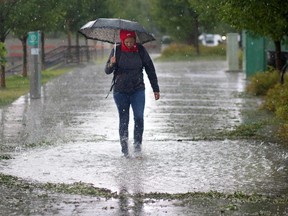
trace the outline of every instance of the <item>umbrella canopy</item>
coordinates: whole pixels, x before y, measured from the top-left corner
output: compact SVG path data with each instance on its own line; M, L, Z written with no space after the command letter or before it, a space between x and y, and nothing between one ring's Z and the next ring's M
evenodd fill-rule
M119 36L120 38L120 30L122 29L131 31L135 31L136 35L136 42L143 44L147 42L149 42L155 40L155 39L152 34L148 33L142 25L141 25L137 22L122 19L110 18L99 18L97 19L89 22L80 28L79 32L87 38L90 39L97 40L110 43L117 43L121 42Z

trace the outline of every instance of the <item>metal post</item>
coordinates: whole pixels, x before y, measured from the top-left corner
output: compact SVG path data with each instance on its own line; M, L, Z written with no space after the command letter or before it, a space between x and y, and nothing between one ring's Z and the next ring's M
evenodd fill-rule
M28 35L28 44L31 49L30 50L30 77L30 98L32 99L36 99L41 98L41 70L42 66L41 59L41 33L40 31L37 31L33 32L29 32Z
M238 41L238 34L236 33L228 33L227 36L227 57L228 67L228 71L239 71L239 63L238 50L239 52L238 46L239 48Z

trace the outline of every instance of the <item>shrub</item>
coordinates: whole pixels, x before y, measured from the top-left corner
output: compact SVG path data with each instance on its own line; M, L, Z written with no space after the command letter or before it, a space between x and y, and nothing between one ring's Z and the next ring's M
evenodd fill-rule
M268 110L275 112L275 113L279 118L286 119L288 120L288 110L288 83L282 84L284 85L278 84L276 85L268 91L263 104L263 107ZM285 109L287 112L287 114L285 114Z
M168 58L172 57L177 59L178 58L187 59L191 60L191 57L195 57L197 56L196 49L195 47L190 45L184 44L179 44L173 43L166 48L162 51L161 56L163 58ZM199 47L200 55L201 57L218 56L222 56L220 57L226 56L226 46L225 44L221 44L221 45L213 47L209 47L201 45Z
M287 141L288 139L288 124L286 123L287 124L282 124L279 129L278 131L278 135L282 140Z
M246 87L246 91L257 96L262 96L266 95L268 90L274 87L279 81L280 76L278 71L274 70L271 71L261 72L256 73L253 77L250 78L250 82L249 83Z
M165 57L178 56L189 57L194 56L196 55L196 51L194 47L189 45L181 44L172 44L169 46L164 50L163 49L162 56Z
M287 103L280 106L277 108L276 107L276 112L275 112L277 117L285 121L286 122L288 122L288 102L285 102Z
M278 129L276 136L286 143L287 143L288 139L288 79L284 84L280 84L280 73L275 70L270 70L262 73L258 73L251 78L249 83L246 87L246 91L247 91L258 96L265 96L261 107L274 113L277 118L277 120L280 124L277 125ZM286 78L286 74L284 78Z
M205 46L201 45L200 48L200 55L207 56L226 56L226 44L220 44L220 45L212 47Z

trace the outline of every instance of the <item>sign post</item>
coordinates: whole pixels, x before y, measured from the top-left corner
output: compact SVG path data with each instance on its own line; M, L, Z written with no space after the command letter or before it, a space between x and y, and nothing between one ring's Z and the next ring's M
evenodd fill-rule
M40 53L41 45L41 32L39 31L28 32L28 44L30 52L30 98L32 99L36 99L41 98L41 51Z

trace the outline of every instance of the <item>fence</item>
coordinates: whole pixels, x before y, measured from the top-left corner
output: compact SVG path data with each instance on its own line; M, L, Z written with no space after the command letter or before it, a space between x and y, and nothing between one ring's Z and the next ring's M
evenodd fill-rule
M97 54L97 52L96 47L92 46L60 46L56 48L46 53L45 52L44 61L44 68L47 68L52 67L56 65L65 64L77 63L88 62L96 58ZM22 61L24 57L20 56L15 56L11 57L7 58L8 65L6 69L6 73L20 73L22 69L23 65Z

